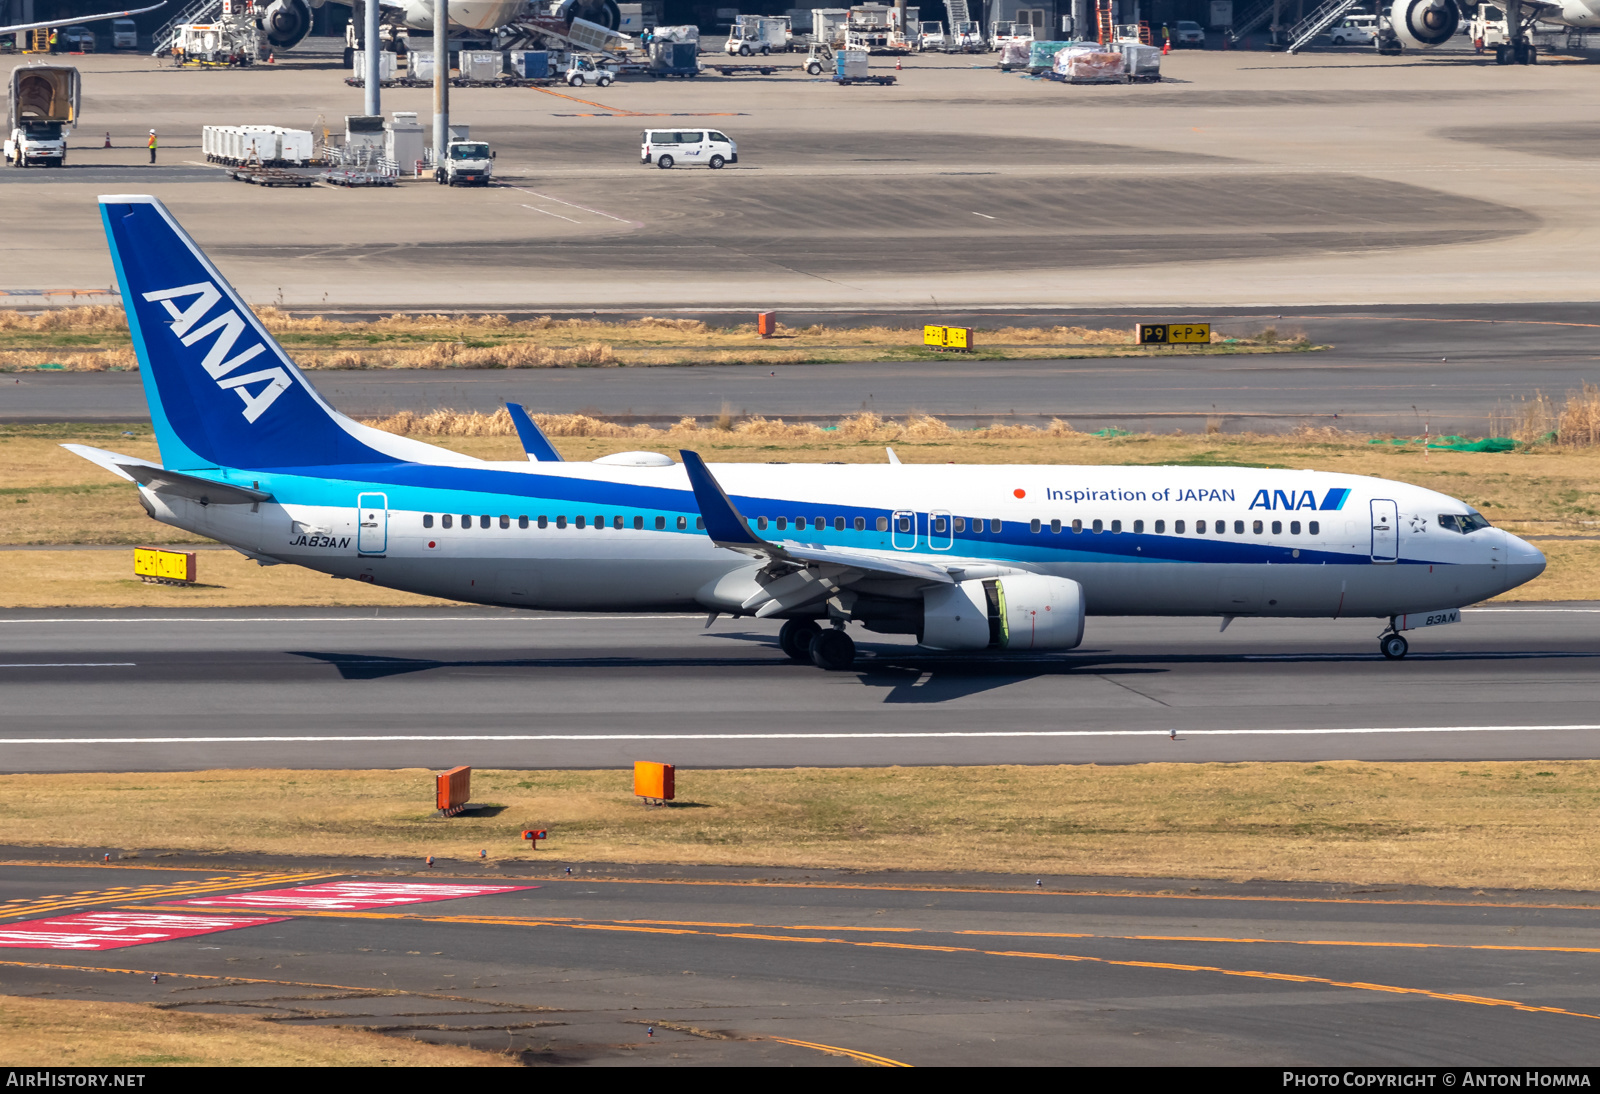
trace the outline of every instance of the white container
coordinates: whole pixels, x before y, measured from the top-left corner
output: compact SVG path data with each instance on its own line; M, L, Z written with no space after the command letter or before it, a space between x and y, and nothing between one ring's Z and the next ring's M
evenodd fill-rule
M1158 47L1137 43L1119 43L1124 59L1127 74L1134 78L1152 78L1159 77L1161 66L1161 51Z
M842 79L862 79L867 77L869 73L869 61L867 52L854 50L836 52L836 77Z
M425 132L415 112L395 112L386 127L385 138L385 156L397 164L402 174L414 173L416 163L424 158Z
M432 81L434 78L434 53L430 50L412 50L407 53L408 70L407 74L410 79Z
M315 156L315 135L310 131L284 129L279 131L280 143L279 150L281 159L285 165L304 166L311 163Z
M462 50L460 54L460 73L462 78L478 82L492 82L499 79L502 74L503 56L499 51L474 51Z
M379 75L380 81L392 80L395 74L396 54L389 51L380 51L378 55ZM365 79L366 73L365 50L359 49L353 51L352 73L356 78Z

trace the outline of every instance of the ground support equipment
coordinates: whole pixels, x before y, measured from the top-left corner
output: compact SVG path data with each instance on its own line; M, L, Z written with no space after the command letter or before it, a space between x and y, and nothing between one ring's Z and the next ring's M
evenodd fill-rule
M836 75L832 78L838 85L845 86L853 84L873 84L885 86L896 84L896 77L892 75L876 75L864 77L840 77Z
M310 187L317 181L314 176L273 167L250 167L246 166L233 169L229 173L234 180L271 187L289 186L298 187Z
M767 65L734 64L730 65L714 64L707 67L712 67L726 77L731 77L745 74L758 73L763 76L769 76L778 71L777 66Z
M355 169L334 169L322 173L321 180L330 184L347 187L358 187L395 186L397 180L395 176L382 173Z

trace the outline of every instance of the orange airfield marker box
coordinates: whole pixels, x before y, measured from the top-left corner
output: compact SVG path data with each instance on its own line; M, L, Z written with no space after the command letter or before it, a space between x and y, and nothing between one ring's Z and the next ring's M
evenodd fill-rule
M675 773L675 765L646 761L636 761L634 771L634 792L636 796L664 801L673 800L675 791L674 783Z

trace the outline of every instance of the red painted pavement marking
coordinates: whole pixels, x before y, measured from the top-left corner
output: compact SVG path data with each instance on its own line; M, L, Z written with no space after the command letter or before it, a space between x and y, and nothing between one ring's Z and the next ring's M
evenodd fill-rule
M7 924L0 928L0 947L21 947L63 950L99 951L147 944L285 921L286 917L256 916L207 916L127 912L89 912L58 918L36 920Z
M259 908L355 911L417 903L465 898L538 888L538 886L502 886L419 883L334 882L308 886L195 898L172 902L179 905Z

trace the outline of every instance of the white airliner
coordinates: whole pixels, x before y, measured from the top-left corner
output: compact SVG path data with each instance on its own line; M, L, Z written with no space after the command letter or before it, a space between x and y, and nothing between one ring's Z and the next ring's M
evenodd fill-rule
M1484 6L1502 12L1510 40L1495 47L1497 61L1502 64L1528 64L1537 62L1537 51L1529 37L1536 22L1578 28L1600 28L1600 0L1393 0L1380 21L1380 33L1374 44L1380 53L1399 53L1402 47L1434 48L1449 42L1458 31L1464 18Z
M1201 615L1233 617L1373 617L1389 620L1379 642L1385 657L1405 656L1404 629L1458 619L1457 608L1514 588L1545 569L1540 552L1449 496L1401 483L1340 473L1212 467L705 464L696 454L623 453L587 463L563 462L520 407L511 407L529 460L484 461L361 425L331 409L163 205L150 196L102 196L99 201L160 450L161 465L79 444L65 447L138 485L142 505L158 521L222 541L265 564L292 563L341 577L458 601L527 608L628 612L701 610L783 620L779 644L793 658L840 670L855 660L849 623L946 650L1063 651L1080 645L1086 615Z
M47 29L74 24L85 24L102 20L122 18L145 13L164 6L167 0L162 0L158 3L137 9L105 12L86 16L80 15L28 23L0 26L0 36L29 32L34 30Z

